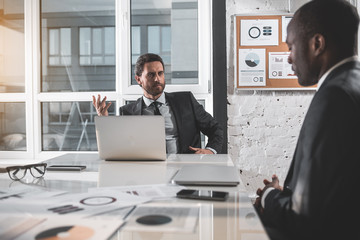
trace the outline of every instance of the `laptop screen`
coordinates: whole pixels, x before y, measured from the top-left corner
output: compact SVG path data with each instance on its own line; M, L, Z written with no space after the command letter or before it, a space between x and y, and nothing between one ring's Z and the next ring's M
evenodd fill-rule
M165 128L164 118L161 116L145 115L147 116L137 115L133 115L131 116L95 116L95 122L96 134L98 150L100 159L109 160L166 160L166 151Z

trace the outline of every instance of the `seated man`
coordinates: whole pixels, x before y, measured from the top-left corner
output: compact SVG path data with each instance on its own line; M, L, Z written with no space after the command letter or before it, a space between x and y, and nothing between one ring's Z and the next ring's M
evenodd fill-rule
M164 92L165 85L164 70L164 63L160 56L148 53L140 56L136 62L135 71L135 78L139 86L143 88L143 95L135 102L120 107L120 115L156 115L160 114L165 118L166 138L166 145L167 153L186 153L209 154L218 153L221 151L223 142L223 131L217 121L208 113L204 109L196 100L191 92L178 92L170 93ZM109 107L112 102L106 103L106 97L101 101L100 94L97 98L93 95L93 104L99 116L107 116ZM201 144L200 131L208 137L208 142L205 149L201 149Z

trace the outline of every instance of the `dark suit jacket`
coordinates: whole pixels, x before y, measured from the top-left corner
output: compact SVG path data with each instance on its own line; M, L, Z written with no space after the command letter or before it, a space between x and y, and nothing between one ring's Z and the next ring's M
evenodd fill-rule
M360 172L360 62L349 62L333 70L313 98L303 123L294 155L288 174L285 180L283 193L277 190L271 191L265 200L265 211L262 218L266 226L279 230L289 235L286 239L360 239L360 190L359 186Z
M179 153L192 153L188 148L190 146L197 147L201 147L200 131L208 137L208 142L206 146L215 149L219 153L221 152L223 141L223 130L215 119L208 113L204 109L197 101L191 92L176 92L172 93L165 93L166 100L167 100L175 117L179 139ZM142 100L142 96L137 101L120 107L120 115L141 115L144 102Z

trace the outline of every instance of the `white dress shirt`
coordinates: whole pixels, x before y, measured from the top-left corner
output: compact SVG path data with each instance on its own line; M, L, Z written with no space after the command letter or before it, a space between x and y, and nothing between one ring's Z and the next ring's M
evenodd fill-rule
M178 136L177 127L174 115L169 105L166 100L164 92L163 92L159 98L155 101L161 103L160 107L159 105L159 110L165 121L166 145L167 154L176 153L178 152ZM153 115L154 109L153 105L151 105L154 101L143 96L143 100L146 106L143 111L149 112Z

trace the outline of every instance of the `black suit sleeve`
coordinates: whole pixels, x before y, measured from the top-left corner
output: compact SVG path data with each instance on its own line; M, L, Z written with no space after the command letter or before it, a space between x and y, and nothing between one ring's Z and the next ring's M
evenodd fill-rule
M336 86L324 86L314 97L301 130L291 169L292 175L287 184L290 189L286 189L282 192L273 189L266 198L263 218L265 225L290 232L294 236L299 236L303 239L359 239L359 232L355 233L356 225L350 216L358 216L360 212L360 207L359 203L351 204L351 199L360 199L360 194L358 190L358 171L360 167L359 141L360 129L360 119L359 102L355 102L356 97L343 88ZM353 238L344 237L348 234Z
M208 138L208 142L206 146L211 148L217 151L217 153L221 153L223 143L224 139L223 135L223 131L219 123L207 112L205 110L201 104L199 104L195 98L192 93L190 93L192 105L193 105L195 118L199 128L201 132L207 136Z

